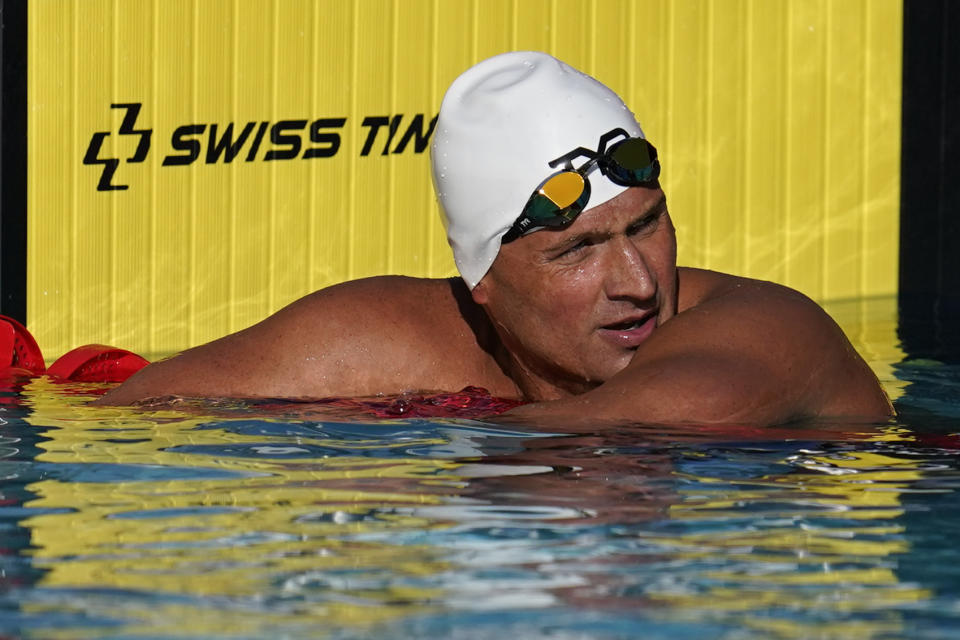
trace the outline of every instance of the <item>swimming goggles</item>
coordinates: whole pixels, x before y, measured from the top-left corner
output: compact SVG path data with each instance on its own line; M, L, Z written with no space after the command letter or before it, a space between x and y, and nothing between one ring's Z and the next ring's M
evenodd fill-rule
M536 189L527 202L521 214L500 241L503 245L528 233L545 227L556 228L570 223L585 209L591 193L591 188L587 175L596 169L613 182L622 186L638 186L654 182L660 174L660 166L655 147L644 138L632 137L622 128L616 128L601 136L597 152L580 147L550 162L549 166L554 169L562 165L563 169L547 177ZM573 168L573 160L582 156L588 157L588 161L578 168ZM625 138L616 142L608 149L607 144L619 137Z

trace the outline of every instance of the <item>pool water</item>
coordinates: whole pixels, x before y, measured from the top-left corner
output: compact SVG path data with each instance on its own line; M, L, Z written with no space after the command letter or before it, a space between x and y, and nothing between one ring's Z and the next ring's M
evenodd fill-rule
M894 300L860 300L828 307L873 367L902 414L895 422L874 425L822 424L760 429L633 426L575 435L502 428L477 420L468 407L457 419L405 411L405 398L380 400L400 418L384 418L364 403L246 403L227 401L120 408L88 407L105 385L7 381L0 400L0 630L5 637L70 638L670 638L947 638L960 634L960 366L905 355L898 346Z

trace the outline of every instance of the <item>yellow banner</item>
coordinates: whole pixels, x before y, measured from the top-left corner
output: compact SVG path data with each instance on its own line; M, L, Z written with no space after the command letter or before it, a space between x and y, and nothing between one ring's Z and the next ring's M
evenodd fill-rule
M902 4L897 0L843 2L492 0L320 0L64 0L30 2L28 44L28 321L49 361L71 348L89 342L110 343L155 358L248 326L308 292L343 280L388 272L437 278L455 273L432 193L427 149L443 91L456 75L480 59L511 49L543 49L595 75L623 95L660 151L665 185L679 233L681 263L785 282L821 300L896 292Z

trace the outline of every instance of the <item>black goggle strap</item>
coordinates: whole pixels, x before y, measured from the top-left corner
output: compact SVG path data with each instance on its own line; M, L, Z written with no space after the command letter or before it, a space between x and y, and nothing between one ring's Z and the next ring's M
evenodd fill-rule
M607 146L611 141L617 137L622 137L628 140L630 139L630 135L622 128L615 128L600 137L597 155L601 157L605 155ZM627 140L624 140L617 143L618 145Z
M605 154L607 145L613 139L619 136L628 139L630 138L629 134L621 128L616 128L601 136L599 143L599 147L597 151L593 151L583 147L579 147L549 162L548 165L552 168L556 168L562 164L565 170L578 171L584 175L588 174L593 163L601 161ZM574 168L572 161L579 157L584 157L589 158L587 162L579 168Z
M547 164L552 168L557 168L561 166L567 171L574 171L580 173L585 176L589 173L592 167L599 159L600 155L595 152L583 147L579 147L551 161ZM573 160L579 157L585 157L589 160L577 169L573 165Z

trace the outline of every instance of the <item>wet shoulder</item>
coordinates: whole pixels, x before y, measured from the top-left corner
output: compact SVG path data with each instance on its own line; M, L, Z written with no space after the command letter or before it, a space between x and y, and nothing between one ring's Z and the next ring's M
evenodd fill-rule
M754 279L709 270L686 267L678 267L678 308L680 312L698 307L704 304L733 297L745 302L749 300L753 303L773 302L777 304L790 303L808 308L819 314L823 313L819 306L801 292L773 282Z
M308 295L249 328L186 351L170 359L149 366L128 381L106 401L121 405L145 397L168 395L207 397L305 397L354 396L397 393L407 390L458 390L469 384L483 385L492 377L483 377L483 355L468 325L458 312L458 300L450 281L394 277L384 277L348 282Z
M730 360L753 364L769 380L781 379L780 393L796 395L796 415L813 416L851 416L884 417L890 414L890 406L874 374L852 346L837 323L815 302L800 292L780 284L690 268L680 270L679 321L665 333L676 334L674 344L705 344L712 353L726 353Z
M741 277L719 272L689 267L678 267L678 311L684 311L721 296L734 290L748 282L758 282Z
M459 279L425 279L395 276L384 276L353 281L322 290L303 299L277 314L267 333L272 336L297 334L301 337L292 347L294 351L323 349L325 359L348 384L352 392L397 392L409 389L456 390L468 385L484 386L492 391L505 386L503 375L495 365L488 343L492 331L482 309L473 302L467 289Z
M367 325L372 329L379 325L413 328L431 326L436 328L438 323L456 322L463 313L461 296L455 279L434 279L399 276L379 276L346 282L320 290L291 305L290 311L298 316L301 321L327 323L341 321L358 330Z

